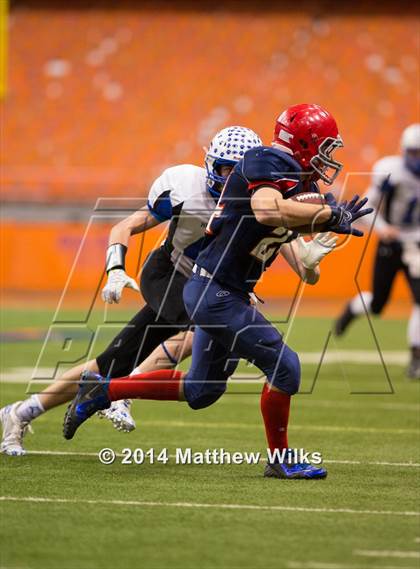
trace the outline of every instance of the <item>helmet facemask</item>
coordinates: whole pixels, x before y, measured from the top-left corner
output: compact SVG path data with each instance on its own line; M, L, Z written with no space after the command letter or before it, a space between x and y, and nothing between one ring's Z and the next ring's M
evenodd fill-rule
M222 176L218 172L218 167L225 165L234 168L236 161L225 160L215 157L208 153L207 154L205 160L205 165L207 173L208 182L210 187L214 188L215 184L220 184L223 186L226 181L227 177Z
M338 148L342 148L344 144L339 134L336 138L330 137L325 138L318 147L318 153L310 159L310 164L313 169L326 184L331 185L336 179L344 165L333 158L333 152Z

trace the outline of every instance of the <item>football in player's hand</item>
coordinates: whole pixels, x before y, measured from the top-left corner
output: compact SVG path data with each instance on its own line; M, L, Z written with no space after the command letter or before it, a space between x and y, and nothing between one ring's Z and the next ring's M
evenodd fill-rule
M295 195L289 199L302 203L320 205L320 212L323 207L328 203L324 195L314 192L304 192ZM317 223L317 216L315 213L314 219L312 224L293 227L293 231L294 230L302 234L310 234L318 232L323 230L325 223Z

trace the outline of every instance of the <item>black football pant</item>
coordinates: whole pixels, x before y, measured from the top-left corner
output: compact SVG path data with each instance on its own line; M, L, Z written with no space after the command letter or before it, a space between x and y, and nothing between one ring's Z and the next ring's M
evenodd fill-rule
M96 359L99 368L99 372L102 376L114 378L129 375L131 371L152 353L156 347L166 340L179 333L184 327L169 324L167 321L157 317L156 313L146 304L130 321L119 333L112 341L103 353L99 355Z
M183 301L183 289L187 278L175 270L168 252L163 245L149 255L143 267L140 285L146 304L119 333L112 341L104 352L96 358L100 374L104 376L113 378L129 375L131 371L153 352L161 343L182 331L188 329L190 322Z
M373 285L373 296L370 308L372 313L377 314L381 313L389 298L395 278L398 272L403 270L413 297L414 304L420 304L420 278L415 278L410 275L407 265L402 261L403 251L401 242L393 242L387 243L380 241L378 245L374 264Z

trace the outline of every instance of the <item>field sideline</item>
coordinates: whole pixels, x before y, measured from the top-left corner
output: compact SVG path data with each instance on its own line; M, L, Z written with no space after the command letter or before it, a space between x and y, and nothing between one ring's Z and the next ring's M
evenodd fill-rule
M374 321L374 328L387 365L387 375L380 360L365 363L334 360L333 353L355 351L376 353L367 321L357 323L348 338L339 342L333 340L328 349L333 361L321 366L315 383L317 364L309 361L303 365L303 392L294 398L289 441L294 447L321 452L330 476L324 481L279 481L262 478L265 454L265 440L259 412L259 385L232 383L226 395L213 407L195 413L182 404L138 401L133 407L138 429L130 435L119 434L106 422L96 418L83 427L72 442L64 441L60 433L64 408L56 409L34 422L35 436L27 435L28 456L20 458L0 456L1 503L1 569L182 568L253 568L269 566L290 569L417 568L420 556L419 451L420 416L419 385L404 378L405 322L401 320ZM17 310L6 314L4 330L10 334L2 346L2 370L12 380L15 368L33 368L49 322L47 314ZM189 447L196 452L208 449L262 453L259 465L175 464L176 449ZM299 318L288 340L293 348L306 353L318 352L332 323L327 319ZM121 464L122 450L126 448L168 449L168 463ZM9 381L1 383L1 405L24 396L27 385ZM114 464L106 466L100 463L96 453L105 446L118 453ZM29 328L41 331L30 339L12 333ZM387 361L387 354L399 352L400 361ZM53 348L45 359L46 367L53 365ZM60 349L60 338L55 338L55 348ZM253 369L241 367L241 372L252 373Z

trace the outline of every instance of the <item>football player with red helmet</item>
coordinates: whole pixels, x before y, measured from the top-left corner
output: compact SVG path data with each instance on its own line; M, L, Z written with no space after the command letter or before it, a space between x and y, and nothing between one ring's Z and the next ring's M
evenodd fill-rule
M300 165L304 171L311 173L311 180L321 179L328 185L332 184L342 169L343 165L333 158L333 154L337 148L343 147L343 142L338 132L336 121L330 113L317 105L299 104L285 110L276 121L273 144L291 155Z
M95 374L87 373L82 379L78 394L67 411L64 423L64 436L70 439L79 426L97 410L109 407L113 400L123 398L185 400L193 410L210 406L224 394L228 377L234 372L240 357L254 363L264 374L266 379L261 398L261 409L271 456L280 453L287 460L270 460L266 466L264 476L291 479L325 478L326 470L321 467L295 461L290 457L287 434L291 396L299 390L300 368L298 355L285 344L279 332L250 302L250 296L256 283L280 252L295 259L299 257L294 242L298 237L297 227L313 226L321 230L362 236L362 232L352 227L354 222L372 211L357 195L348 203L337 204L331 194L322 206L290 199L303 192L319 193L318 179L330 186L343 166L334 157L335 150L343 145L333 116L318 105L304 104L291 107L281 114L276 123L273 145L251 148L232 170L208 226L206 243L196 259L193 275L184 287L184 303L189 316L196 326L193 343L192 366L187 374L177 371L164 371L139 374L132 377L108 380ZM312 285L319 279L318 263L304 265L302 277Z

